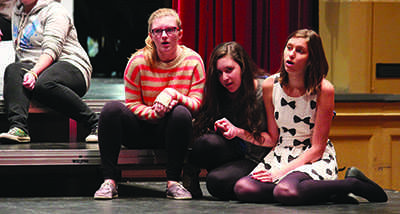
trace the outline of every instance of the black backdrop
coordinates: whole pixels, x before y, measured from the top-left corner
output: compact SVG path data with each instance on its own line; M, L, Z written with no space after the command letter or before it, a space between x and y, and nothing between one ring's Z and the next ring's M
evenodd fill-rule
M142 1L120 0L78 0L74 2L74 20L78 33L79 40L83 47L88 51L87 42L87 38L90 37L97 41L99 45L99 51L97 55L90 58L93 68L93 77L122 77L127 62L130 55L138 49L144 47L144 41L147 35L147 22L148 18L152 12L159 8L166 7L171 8L172 5L171 0L148 0Z

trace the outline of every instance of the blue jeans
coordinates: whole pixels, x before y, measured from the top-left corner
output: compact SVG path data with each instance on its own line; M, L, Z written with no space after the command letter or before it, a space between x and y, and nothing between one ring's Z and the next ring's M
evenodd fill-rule
M10 128L17 127L22 129L28 134L28 126L27 122L30 102L32 98L49 107L91 128L94 128L98 122L98 117L86 104L81 98L86 92L86 84L82 73L74 66L67 62L56 62L47 68L40 74L32 91L26 89L23 85L23 78L26 72L21 68L30 69L34 66L29 63L16 62L11 64L6 68L4 76L4 86L3 95L8 116Z

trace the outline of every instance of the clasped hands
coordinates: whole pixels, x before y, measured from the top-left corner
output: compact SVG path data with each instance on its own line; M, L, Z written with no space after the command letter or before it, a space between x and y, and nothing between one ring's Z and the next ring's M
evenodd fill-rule
M171 88L165 88L157 97L152 106L152 108L159 116L164 117L166 113L170 112L174 106L175 107L178 103L178 101L176 100L178 92L175 89Z

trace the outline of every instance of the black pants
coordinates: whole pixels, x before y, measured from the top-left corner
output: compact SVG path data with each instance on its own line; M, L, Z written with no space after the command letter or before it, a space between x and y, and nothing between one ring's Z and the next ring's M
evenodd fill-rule
M216 134L206 134L195 140L193 144L191 153L189 157L189 162L197 167L204 168L208 170L206 181L206 185L209 193L215 197L224 200L233 200L237 198L234 192L234 186L237 180L247 175L256 167L257 163L245 158L244 152L242 152L239 144L233 140L228 140L221 136Z
M157 123L141 120L123 104L119 102L110 102L105 105L100 115L99 124L99 144L104 178L118 180L120 175L119 171L117 167L119 153L122 145L134 149L147 149L166 148L167 152L167 160L166 171L167 179L173 181L179 181L188 144L192 141L192 116L189 110L185 107L181 105L177 106L162 119Z
M86 84L83 75L76 67L69 63L65 62L55 62L40 74L33 90L31 91L27 89L23 86L23 78L26 71L21 68L31 69L34 65L26 63L13 63L6 67L4 78L4 96L5 104L8 114L8 119L10 124L10 128L17 127L22 129L28 133L28 127L27 123L30 100L33 98L43 104L91 128L92 128L98 123L98 117L86 104L81 98L86 92Z

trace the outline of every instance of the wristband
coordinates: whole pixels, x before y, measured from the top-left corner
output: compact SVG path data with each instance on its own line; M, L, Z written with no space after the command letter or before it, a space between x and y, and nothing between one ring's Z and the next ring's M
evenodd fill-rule
M31 73L35 78L37 80L38 79L38 75L34 72L25 68L23 68L21 69L27 72L27 73Z

